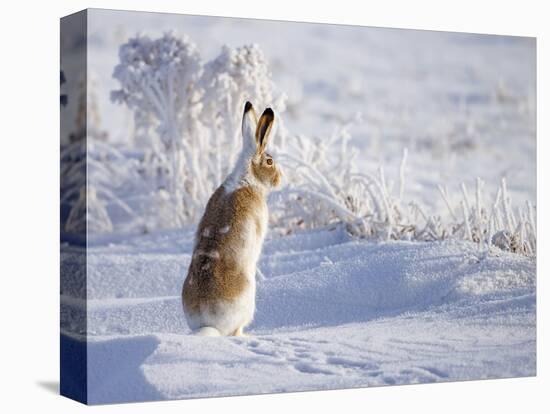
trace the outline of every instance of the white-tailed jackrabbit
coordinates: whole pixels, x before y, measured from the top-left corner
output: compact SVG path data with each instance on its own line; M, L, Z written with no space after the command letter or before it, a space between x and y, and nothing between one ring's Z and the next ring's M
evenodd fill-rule
M252 105L247 101L244 110L242 125L243 147L239 158L232 172L210 198L197 230L194 251L182 292L183 307L189 327L200 335L242 335L243 329L252 321L255 309L256 273L256 264L260 254L268 222L268 210L266 198L270 190L280 183L281 173L272 156L265 152L274 118L274 114L270 107L266 109L258 120Z

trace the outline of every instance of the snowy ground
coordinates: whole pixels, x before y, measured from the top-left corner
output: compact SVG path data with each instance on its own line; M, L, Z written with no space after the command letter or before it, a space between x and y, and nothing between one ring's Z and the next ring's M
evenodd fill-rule
M98 240L88 249L88 336L89 402L97 403L261 393L536 375L535 259L505 253L486 256L475 245L464 242L421 243L395 242L374 244L350 239L339 229L306 233L267 241L260 264L265 280L259 281L256 317L246 338L205 338L190 336L181 308L180 291L192 249L192 230L169 232L110 243ZM79 293L64 291L65 325L83 303L71 298Z

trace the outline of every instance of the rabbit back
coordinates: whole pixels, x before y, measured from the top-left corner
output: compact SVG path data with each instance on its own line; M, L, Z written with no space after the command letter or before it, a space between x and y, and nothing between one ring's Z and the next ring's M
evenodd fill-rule
M256 263L259 257L267 226L267 206L264 197L250 186L244 186L229 192L223 185L218 188L209 201L196 233L196 243L188 273L183 288L182 296L184 309L189 326L194 330L206 326L212 326L219 330L222 335L228 335L240 327L247 325L252 320L255 307L255 283Z

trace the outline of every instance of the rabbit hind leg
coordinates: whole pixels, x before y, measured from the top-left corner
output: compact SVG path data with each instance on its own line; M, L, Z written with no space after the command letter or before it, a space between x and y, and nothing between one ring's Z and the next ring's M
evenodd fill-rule
M240 337L245 337L250 336L243 332L243 326L242 326L238 328L230 335Z

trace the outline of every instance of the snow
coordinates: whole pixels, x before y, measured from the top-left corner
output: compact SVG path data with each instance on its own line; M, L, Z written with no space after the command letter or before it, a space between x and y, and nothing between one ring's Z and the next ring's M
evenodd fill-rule
M76 355L87 355L87 402L104 403L202 397L527 376L536 375L536 254L524 256L457 239L426 242L366 240L349 236L343 226L315 223L319 228L291 233L268 233L258 268L257 310L247 338L191 336L181 306L180 292L192 254L195 225L165 231L162 221L174 208L170 192L160 191L161 204L145 191L139 169L143 151L131 111L110 101L110 92L122 86L113 76L120 46L139 32L157 38L170 29L191 36L206 63L219 55L224 43L234 48L257 43L268 61L274 84L288 96L283 118L290 135L314 137L313 149L335 137L334 151L343 146L339 131L344 130L357 154L358 173L383 176L389 190L401 201L420 205L430 215L446 215L463 200L462 182L470 193L473 215L479 198L488 214L504 176L515 207L530 199L536 210L536 43L530 38L248 20L214 19L197 16L91 10L88 22L88 70L94 81L87 86L98 105L88 116L89 128L107 133L88 139L88 177L104 207L94 209L95 215L109 214L103 222L113 233L90 234L86 254L79 246L62 246L61 348L72 353L69 368L82 366ZM64 387L84 382L78 373L68 372ZM68 91L78 91L78 79L67 79ZM275 142L270 152L277 161L284 159ZM486 189L479 197L475 182L481 176ZM79 97L69 95L68 115ZM400 164L406 148L407 164ZM453 211L462 217L463 209Z
M181 305L180 292L192 252L193 228L135 237L112 243L92 239L88 251L87 309L88 351L88 403L101 403L372 386L536 375L535 259L511 253L485 254L476 244L464 241L372 243L351 238L337 225L333 229L317 230L267 240L259 265L265 279L258 282L256 316L245 338L212 338L189 335ZM72 299L78 293L67 291L63 297L65 334L78 339L67 327L72 315L84 306L82 300Z

